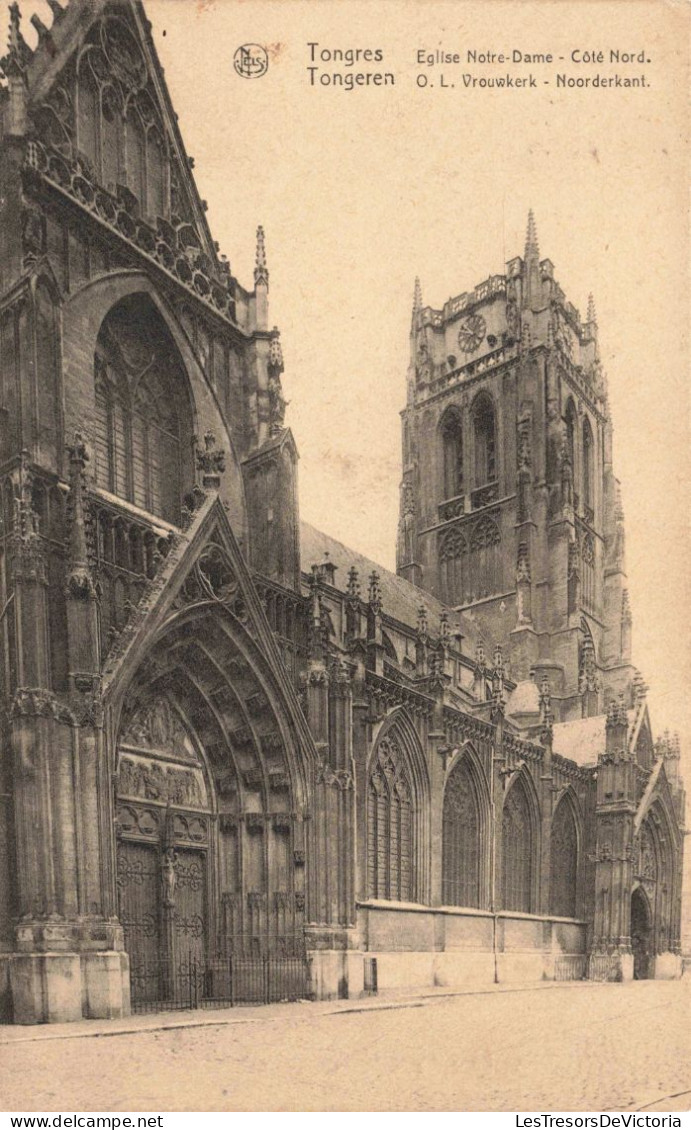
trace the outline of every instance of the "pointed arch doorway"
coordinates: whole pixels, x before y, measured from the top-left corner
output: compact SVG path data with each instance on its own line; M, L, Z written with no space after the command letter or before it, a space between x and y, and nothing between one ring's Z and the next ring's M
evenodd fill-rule
M632 893L631 902L631 942L634 962L633 969L633 977L638 980L647 979L651 976L651 955L652 927L650 907L646 895L641 887L636 887Z
M205 547L171 617L128 682L119 722L115 753L118 905L130 967L133 1008L140 1011L301 998L310 994L304 927L306 900L305 766L296 749L287 714L259 649L235 611L247 613L238 603L231 609L197 599L188 606L187 595L198 596L199 577L219 560L215 545Z

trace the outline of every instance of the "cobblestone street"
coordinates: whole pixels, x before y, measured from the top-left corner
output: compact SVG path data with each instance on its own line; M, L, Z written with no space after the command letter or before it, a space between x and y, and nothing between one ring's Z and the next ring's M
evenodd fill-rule
M0 1106L8 1111L294 1111L635 1110L685 1110L690 1103L691 983L636 982L626 985L572 985L402 1000L287 1005L212 1014L187 1013L169 1017L138 1017L118 1025L140 1030L104 1037L113 1027L93 1022L48 1029L0 1028ZM153 1030L158 1023L173 1025L163 1030Z

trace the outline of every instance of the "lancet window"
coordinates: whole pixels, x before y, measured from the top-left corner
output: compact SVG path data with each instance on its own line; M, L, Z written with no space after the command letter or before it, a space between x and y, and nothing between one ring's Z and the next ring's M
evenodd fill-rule
M577 904L578 863L578 834L575 814L571 802L565 797L559 803L553 817L551 836L550 869L550 910L553 915L568 917L575 917Z
M494 407L488 395L482 394L477 399L473 407L474 479L476 488L496 480L497 475L496 446L496 423Z
M525 787L519 777L510 788L505 799L502 818L502 909L529 913L533 912L533 887L535 839L531 817L530 805Z
M370 774L367 805L368 835L367 885L369 898L403 901L415 901L417 894L416 858L418 806L410 759L400 742L395 737L385 737L378 744Z
M457 410L452 409L444 415L441 429L443 464L443 499L453 498L463 493L464 486L462 416Z
M444 905L480 907L480 817L477 793L467 757L457 762L450 774L444 794L442 848L442 901Z

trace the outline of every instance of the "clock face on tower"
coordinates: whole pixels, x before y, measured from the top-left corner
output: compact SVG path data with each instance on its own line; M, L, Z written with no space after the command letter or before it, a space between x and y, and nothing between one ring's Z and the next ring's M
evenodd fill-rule
M458 340L459 346L463 352L468 353L473 352L477 349L484 339L486 330L486 322L482 315L475 314L465 318L461 324L458 335Z

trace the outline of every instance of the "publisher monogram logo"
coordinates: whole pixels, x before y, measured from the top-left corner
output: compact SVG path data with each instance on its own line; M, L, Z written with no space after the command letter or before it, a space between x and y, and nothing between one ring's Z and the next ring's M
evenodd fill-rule
M269 63L267 51L259 44L245 44L236 49L233 59L233 64L237 74L246 79L252 79L261 77L267 72Z

